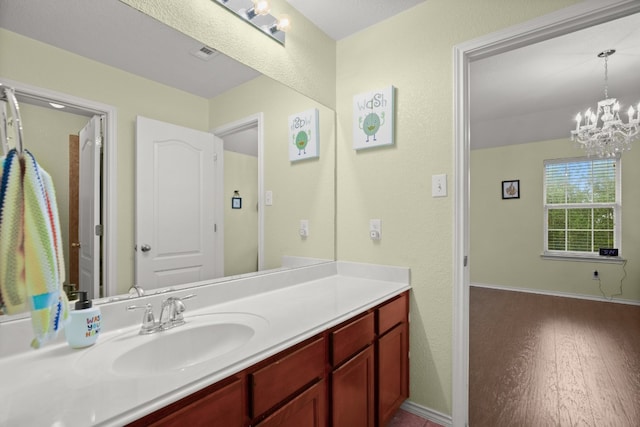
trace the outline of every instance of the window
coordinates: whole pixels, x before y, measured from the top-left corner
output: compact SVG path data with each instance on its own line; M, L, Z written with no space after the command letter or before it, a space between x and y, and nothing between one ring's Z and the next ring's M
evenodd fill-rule
M619 248L620 236L620 214L621 210L620 195L620 159L590 159L582 158L578 159L549 160L544 162L544 182L545 254L565 256L598 256L600 248Z

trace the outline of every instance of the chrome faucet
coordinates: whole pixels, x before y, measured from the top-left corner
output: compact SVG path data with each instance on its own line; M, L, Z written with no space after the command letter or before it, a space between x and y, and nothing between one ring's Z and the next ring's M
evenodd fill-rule
M157 331L157 324L156 324L151 304L147 304L144 306L138 306L134 305L126 307L128 311L139 309L144 309L145 311L142 322L141 328L139 332L140 335L146 335L151 334Z
M167 330L185 323L183 316L183 312L187 309L182 301L194 297L194 294L190 294L183 297L170 297L162 302L160 315L158 323L159 330Z
M183 300L192 298L196 296L195 294L190 294L183 297L170 297L163 301L161 305L161 310L159 319L156 323L153 313L153 309L150 303L145 306L129 306L126 310L145 309L141 328L139 334L145 335L170 329L181 325L185 323L183 313L186 309Z

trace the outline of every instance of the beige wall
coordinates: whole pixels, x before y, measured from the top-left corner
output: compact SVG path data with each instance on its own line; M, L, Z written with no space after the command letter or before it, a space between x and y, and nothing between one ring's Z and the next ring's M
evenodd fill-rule
M640 267L637 260L640 256L640 188L637 184L640 180L640 150L636 148L623 154L621 167L622 177L622 255L628 260L624 270L622 265L586 262L546 260L541 258L544 234L543 193L543 160L550 159L580 157L586 155L568 139L564 139L471 151L471 200L470 205L471 247L470 260L471 282L475 283L571 294L602 297L598 281L592 280L592 271L599 270L603 292L608 296L619 293L621 281L624 276L621 299L639 302L640 298ZM501 180L520 179L521 193L519 200L502 200L500 190Z
M338 183L338 212L337 259L408 266L411 270L412 293L411 310L411 401L447 414L451 413L452 385L453 195L453 46L460 43L552 11L575 2L571 0L556 1L502 0L467 1L429 0L422 4L337 43ZM396 144L392 147L355 152L352 148L352 99L354 95L391 84L397 87L396 110ZM449 198L431 198L431 175L442 173L449 176ZM369 218L382 218L382 241L372 242L367 231Z
M20 109L23 127L24 145L34 156L40 165L54 180L62 236L68 236L69 228L69 135L73 134L78 135L80 130L88 123L89 118L87 117L33 105L22 103ZM69 284L69 240L65 238L63 247L67 280L64 284Z
M257 189L258 175L258 162L257 157L225 150L224 157L224 269L224 276L242 274L257 271L258 261L258 193ZM241 209L232 209L231 200L234 190L238 190L242 200Z
M253 80L211 100L210 104L211 124L215 128L242 119L260 112L264 113L264 149L265 189L273 192L273 206L265 206L265 269L280 267L283 255L290 255L334 260L335 164L335 114L332 110L265 76ZM311 109L318 108L320 129L319 158L289 162L288 116ZM309 219L309 236L303 240L298 233L300 219ZM251 103L237 102L237 99L252 99Z
M113 106L117 109L118 169L117 189L118 217L118 269L117 288L119 293L126 292L134 280L134 207L135 125L136 114L200 130L208 130L208 104L207 100L70 53L5 30L0 29L0 77L92 100Z

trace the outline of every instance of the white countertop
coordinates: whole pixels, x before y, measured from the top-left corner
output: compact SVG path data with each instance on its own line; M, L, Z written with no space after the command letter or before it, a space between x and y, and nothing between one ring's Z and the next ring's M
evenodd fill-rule
M105 426L119 426L135 420L166 405L227 377L346 320L410 288L408 269L337 262L321 268L313 267L308 271L313 280L305 281L305 269L298 269L294 272L283 271L238 281L174 292L179 296L193 292L199 296L186 301L185 321L194 320L204 314L245 313L262 318L261 326L247 343L225 356L202 362L184 369L153 375L123 376L96 362L95 369L87 369L87 360L104 344L124 334L134 334L140 327L141 312L125 312L124 307L133 303L140 304L141 299L130 300L125 303L103 306L103 332L94 347L73 350L62 340L42 349L19 352L0 358L0 426L46 426L65 427L94 425ZM6 324L0 324L0 340L7 337ZM159 296L151 300L158 316ZM108 316L126 318L126 322L120 319L108 321ZM111 305L118 306L118 316Z

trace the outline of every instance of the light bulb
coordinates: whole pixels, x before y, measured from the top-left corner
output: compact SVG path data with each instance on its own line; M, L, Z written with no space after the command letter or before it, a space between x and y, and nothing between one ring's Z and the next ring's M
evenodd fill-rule
M277 24L276 26L279 31L285 32L289 30L291 26L290 20L288 16L284 15L278 19Z
M628 110L628 113L629 119L632 119L635 112L634 108L631 105Z
M258 15L265 15L269 13L270 11L270 5L268 1L269 0L253 0L254 10L254 12Z

